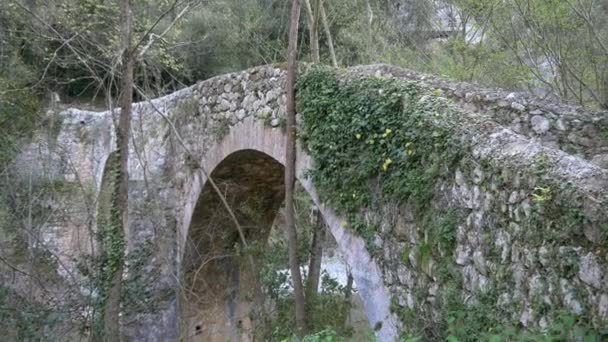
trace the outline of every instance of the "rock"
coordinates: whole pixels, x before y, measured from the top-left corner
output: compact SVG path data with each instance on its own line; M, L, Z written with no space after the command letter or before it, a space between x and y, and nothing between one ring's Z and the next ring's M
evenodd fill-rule
M542 278L540 274L536 273L530 279L528 283L529 292L533 295L537 295L545 293L544 292L545 287Z
M525 268L520 264L516 264L513 269L513 271L512 276L515 284L515 289L520 290L523 288L526 283L527 278L527 274Z
M508 306L511 301L510 295L507 293L503 293L501 294L500 294L497 301L497 305L500 307Z
M497 234L496 241L496 245L501 248L501 254L500 258L501 260L501 264L506 264L509 258L509 257L511 250L511 237L508 232L500 231Z
M601 228L600 229L599 224L588 224L583 228L583 232L586 238L591 242L597 244L599 244L603 242L605 238Z
M598 311L600 318L605 319L603 320L608 320L608 294L605 293L600 296L599 303Z
M517 203L519 194L518 193L517 191L513 191L510 195L508 200L509 204L513 204Z
M542 116L538 115L533 115L530 120L532 126L532 130L538 134L544 134L549 130L550 126L549 120Z
M464 176L461 170L459 169L458 168L455 172L455 181L457 185L462 186L465 184L464 177Z
M475 185L472 189L471 195L470 208L478 208L481 206L482 198L481 199L482 194L480 190L479 186Z
M579 315L583 313L583 307L580 302L576 299L574 290L571 284L567 280L562 278L560 281L560 286L563 297L564 304L575 314Z
M591 253L589 253L581 257L580 262L580 266L578 275L582 282L593 287L600 290L602 286L605 285L603 281L604 273L601 266L598 262L596 256Z
M463 286L466 290L471 291L477 290L479 288L480 280L480 275L476 270L474 266L470 265L464 267L462 271L463 277Z
M406 295L406 300L407 306L408 308L413 309L415 306L415 299L413 295L409 290Z
M485 259L482 252L478 250L473 253L473 261L476 268L481 274L486 275L487 275L487 271L486 266Z
M473 172L473 176L472 179L475 184L479 185L484 179L484 174L483 170L479 167L476 167Z
M497 102L497 106L501 108L505 108L509 106L509 102L508 102L504 100L500 100Z
M225 111L230 110L231 104L228 100L224 99L221 99L220 102L220 104L216 107L218 111Z
M545 246L541 246L538 251L538 255L540 264L544 267L546 267L549 265L550 261L550 257L548 248Z
M522 112L526 109L525 105L522 104L517 102L512 102L510 107L518 111Z
M608 169L608 154L599 154L592 157L591 162L603 168Z
M456 262L457 264L462 266L467 265L470 261L470 252L471 252L469 247L464 245L458 245L456 248Z
M413 275L405 266L401 265L400 266L397 272L397 276L401 284L407 286L411 288L413 288L415 284L415 280Z
M591 147L595 146L595 143L593 139L586 137L574 132L573 132L568 135L568 140L575 144L580 145L587 147Z
M525 199L521 204L521 209L523 210L524 214L526 217L530 217L532 213L532 207L529 199Z
M525 260L524 261L526 267L530 269L533 269L535 265L537 257L536 259L536 256L535 251L530 249L524 249L523 252Z
M525 327L527 327L532 319L533 313L532 309L530 307L526 306L526 307L522 313L519 322Z
M243 120L244 119L246 115L246 111L244 109L240 109L240 110L236 112L236 116L239 121Z

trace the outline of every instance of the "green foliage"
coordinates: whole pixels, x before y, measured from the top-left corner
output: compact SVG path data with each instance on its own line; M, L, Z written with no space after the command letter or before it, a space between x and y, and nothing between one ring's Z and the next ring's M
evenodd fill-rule
M412 83L375 78L349 79L347 83L341 81L341 75L335 71L323 68L313 68L300 75L298 82L298 111L303 117L301 136L304 145L315 162L310 174L324 202L345 214L349 226L363 237L371 248L374 236L378 233L376 225L365 220L362 214L366 210L373 210L383 203L394 203L412 206L419 233L425 238L416 248L417 266L426 271L432 260L440 260L450 257L455 245L458 212L447 210L435 204L442 199L436 195L436 185L452 176L451 172L465 151L447 130L453 123L452 113L443 100L431 92L420 89ZM451 278L448 264L441 264L447 282ZM440 329L434 334L442 334Z
M403 336L401 341L441 340L458 342L491 341L527 341L534 342L565 341L601 341L608 336L608 331L599 329L583 317L563 312L556 313L548 327L544 329L526 329L516 324L503 323L510 321L506 311L496 305L493 291L478 293L474 303L465 304L459 291L455 288L449 288L443 307L447 320L441 325L434 325L426 331L418 329L425 326L425 322L421 322L414 325L413 333ZM414 313L408 317L414 320L421 319Z
M317 186L324 201L345 214L354 230L369 238L374 234L358 215L362 209L369 208L375 200L412 204L423 230L437 227L438 231L432 233L448 241L452 240L448 222L438 223L431 204L437 182L449 174L449 166L459 160L458 142L453 141L446 128L431 124L441 119L449 126L450 111L441 99L432 94L423 92L412 83L375 78L364 78L342 83L335 71L321 68L313 68L300 77L298 83L298 107L303 118L301 139L316 164L309 174ZM375 188L379 191L369 191Z
M51 307L32 301L24 297L9 287L0 284L0 330L4 333L3 338L10 340L11 336L19 341L24 341L47 340L52 339L54 333L53 329L58 326L65 320L65 316L61 311L52 309Z
M543 203L551 200L552 196L551 189L547 187L537 187L534 190L532 194L533 201L537 203Z
M309 320L308 324L310 331L320 331L315 338L337 338L337 341L343 341L352 336L353 332L345 323L350 309L350 304L345 297L346 291L344 286L339 285L337 281L324 273L321 290L316 296L308 298L315 300L307 302L307 310L312 313L308 316ZM276 295L274 302L276 306L272 318L268 317L264 328L258 333L263 340L276 340L280 341L295 336L295 319L293 315L293 297L289 289L291 280L287 273L273 269L275 275L272 281L268 282L268 277L265 278L264 286L265 292Z
M4 335L5 340L31 341L38 340L53 340L61 328L65 329L64 322L71 320L77 321L70 306L80 299L77 295L60 302L53 301L51 297L42 297L37 294L49 295L67 283L58 273L59 265L56 255L51 252L45 242L39 240L50 218L55 219L55 209L49 205L54 204L66 194L74 194L73 189L70 185L59 181L52 181L43 177L29 177L4 170L7 174L0 179L0 243L1 259L0 266L4 279L14 279L0 285L0 330L8 335Z
M40 104L38 98L28 90L19 89L20 84L16 84L4 78L0 72L0 168L4 169L9 164L20 149L20 145L26 141L33 133L34 129L41 126L41 119Z
M511 331L504 327L510 324L509 310L496 306L497 290L492 288L475 293L471 302L464 302L462 284L462 275L452 263L460 212L447 210L437 189L442 182L452 182L456 165L466 161L467 145L460 142L457 137L449 133L457 123L456 117L436 92L421 90L411 83L370 77L343 81L344 75L337 71L324 68L313 67L300 75L298 82L298 111L302 116L301 139L315 163L309 174L312 178L324 202L340 211L348 220L344 223L364 238L372 249L374 237L379 234L379 224L362 215L367 211L377 212L384 203L411 206L421 240L417 245L407 247L402 254L402 260L408 264L410 251L415 247L416 265L422 272L439 279L441 289L434 305L441 310L441 317L434 315L422 304L415 310L401 309L394 300L390 309L399 316L412 334L404 339L467 341L495 339ZM547 159L541 155L530 174L540 178L529 195L532 201L531 216L523 221L522 239L533 245L546 241L571 241L581 234L579 227L588 220L583 213L563 201L577 197L566 184L557 184L546 179ZM569 261L565 259L560 261L562 276L569 277L577 273L576 260ZM517 337L528 336L541 339L553 335L549 332L530 332L519 328L514 330ZM416 302L424 302L427 298L425 286L418 285L420 293L415 292ZM594 327L583 324L583 318L578 318L585 335L594 334ZM551 317L559 324L560 317Z
M349 341L345 338L340 336L337 332L329 328L310 335L304 336L301 340L294 337L291 340L291 342L332 342Z
M160 267L155 263L153 257L159 253L157 246L151 240L147 240L139 245L128 254L125 261L128 276L125 279L123 283L122 305L127 313L153 313L159 311L159 305L169 298L172 300L174 295L173 291L161 291L162 293L154 290L160 277Z
M109 155L104 168L104 172L98 202L97 231L96 237L100 250L100 254L94 261L94 272L92 276L95 288L99 295L95 297L95 314L93 331L96 336L103 336L102 324L103 320L102 314L107 298L108 292L112 286L113 278L117 272L122 272L124 260L125 248L126 246L121 222L122 218L118 214L116 203L117 198L120 167L120 156L119 152L115 151Z
M524 330L518 327L497 325L493 332L475 331L468 326L464 329L448 336L448 340L453 341L478 341L482 340L491 342L512 341L546 342L555 341L574 341L597 342L601 341L608 336L608 331L599 332L583 319L567 313L561 313L555 319L547 328L542 331L534 330ZM487 312L482 311L481 314L487 314Z
M241 70L255 65L268 64L278 61L284 60L287 44L286 38L289 8L288 4L282 1L261 0L245 1L222 0L211 2L201 10L193 12L184 22L179 33L179 40L189 42L184 48L175 51L186 67L184 71L190 80L206 79L211 76L237 70Z
M463 13L472 17L479 26L487 30L483 41L468 44L471 49L482 45L494 55L500 56L503 50L507 58L499 64L510 65L508 69L501 68L489 69L483 67L487 60L500 62L492 57L473 60L474 66L486 72L480 73L479 78L507 75L521 68L525 77L516 80L513 86L522 88L527 85L541 89L566 101L573 101L583 106L606 106L607 94L605 66L608 61L606 51L608 24L605 19L608 8L595 1L582 0L577 2L557 0L546 1L542 0L525 1L517 0L505 2L501 1L457 0L455 2ZM471 28L468 33L475 32L476 28Z
M263 291L273 307L272 311L262 316L263 325L259 326L256 335L259 339L278 341L295 339L295 322L293 314L293 295L291 289L291 280L289 272L288 255L286 243L281 226L276 226L271 232L269 241L250 242L249 250L243 252L250 253L256 260L260 260L259 278ZM347 319L351 309L350 298L353 294L353 290L341 285L338 281L322 271L320 280L321 288L315 295L309 294L306 302L308 332L319 332L306 338L321 338L322 342L332 337L337 341L347 340L355 335L353 328L347 324ZM298 258L301 266L308 264L312 246L312 234L317 225L322 223L318 222L316 217L311 215L313 204L311 199L307 192L298 183L294 196L295 217L298 236ZM239 208L240 213L249 218L257 214L254 205L247 208ZM303 274L305 284L307 275ZM244 257L242 265L247 263Z
M367 1L335 0L324 4L339 64L344 66L384 62L473 82L513 89L533 89L588 106L606 105L608 90L606 70L608 38L607 6L595 0L567 1L546 1L452 0L441 6L442 16L448 13L456 19L449 24L437 25L439 5L427 0ZM176 24L172 22L183 7L169 9L173 2L165 0L144 0L133 3L135 39L145 45L151 36L144 36L155 23L151 33L157 36L169 29L161 39L157 39L137 68L135 83L156 95L208 77L257 65L285 61L287 45L288 3L278 0L217 0L202 6L191 6ZM5 49L0 50L0 73L41 90L50 89L71 97L98 97L99 79L116 95L116 83L108 80L119 76L112 70L120 50L120 7L116 1L77 0L26 1L29 12L11 2L0 4L0 42ZM301 21L300 60L308 59L308 23L303 14ZM329 62L328 39L321 29L320 40L322 62ZM435 39L432 33L437 29L449 31L449 38ZM71 45L64 44L66 39L71 39ZM156 21L164 12L168 15ZM45 22L41 23L32 13Z

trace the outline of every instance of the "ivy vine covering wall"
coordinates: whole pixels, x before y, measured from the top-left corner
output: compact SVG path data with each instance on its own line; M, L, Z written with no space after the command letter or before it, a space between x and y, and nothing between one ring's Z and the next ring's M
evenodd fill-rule
M312 68L299 78L298 105L302 120L301 139L316 165L310 174L325 203L344 213L350 226L366 239L369 249L381 263L393 296L392 310L401 318L406 335L438 340L451 337L460 340L476 340L520 334L517 328L523 326L535 330L550 327L550 334L569 339L575 334L598 337L608 318L608 300L606 275L608 224L606 212L593 207L606 204L605 182L601 189L583 187L559 176L563 156L550 150L526 151L526 141L511 142L500 149L512 159L505 160L491 148L501 137L496 134L497 124L482 116L468 114L450 104L441 90L420 86L415 82L370 76L355 79L347 73L323 68Z

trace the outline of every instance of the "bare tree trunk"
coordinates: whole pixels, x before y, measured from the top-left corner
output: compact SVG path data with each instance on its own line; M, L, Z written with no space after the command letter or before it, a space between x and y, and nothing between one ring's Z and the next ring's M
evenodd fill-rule
M319 11L321 4L321 0L313 0L314 2L312 8L311 5L310 0L304 0L307 12L308 23L311 55L311 59L313 63L320 63L319 39L318 28L318 24L320 15Z
M603 74L599 75L600 81L600 108L607 110L608 110L608 70L603 70Z
M104 308L104 341L121 341L119 315L120 311L125 237L128 226L128 177L129 143L132 105L134 57L131 44L132 36L132 16L130 0L123 0L122 4L123 24L122 34L123 44L122 56L123 60L123 83L120 102L121 110L117 130L117 147L120 159L119 170L116 195L112 210L115 218L112 227L116 241L112 241L110 246L112 258L111 264L115 266L112 270L111 279Z
M374 14L369 0L366 0L367 9L368 13L368 23L369 27L368 36L368 54L371 62L375 62L375 56L373 44L373 26Z
M322 255L323 251L323 245L325 237L325 227L319 210L315 208L313 227L313 237L311 245L309 266L305 292L306 298L307 314L310 319L315 313L315 308L316 304L321 272ZM308 324L312 324L312 320L308 320ZM309 326L309 330L312 330L313 326Z
M289 261L294 292L296 325L299 335L303 334L305 330L305 302L301 275L298 262L297 249L297 235L295 225L294 200L296 148L295 141L296 126L295 114L295 83L297 67L297 47L298 29L300 10L300 0L292 0L292 6L290 22L288 56L288 67L286 85L286 114L287 118L286 141L285 187L286 227L286 231L288 238Z
M345 289L345 301L347 304L347 309L348 311L346 315L346 319L343 326L345 330L350 322L350 318L352 303L352 295L354 279L350 268L348 268L347 273L347 283Z
M313 238L311 246L311 253L307 283L306 293L307 297L314 296L318 291L320 275L323 249L323 245L325 238L325 226L320 216L320 212L317 208L316 213L313 235Z
M323 1L321 0L320 3L319 9L320 9L321 20L323 25L326 37L327 37L328 45L332 62L332 66L336 68L338 67L338 64L333 43L333 41L330 29L325 10L324 9Z

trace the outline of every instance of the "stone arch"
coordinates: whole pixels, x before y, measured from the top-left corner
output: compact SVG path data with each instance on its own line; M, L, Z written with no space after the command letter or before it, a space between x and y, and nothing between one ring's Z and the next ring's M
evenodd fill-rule
M191 341L208 341L247 340L248 333L253 324L249 314L249 302L242 297L251 297L250 289L256 288L255 281L249 267L248 260L236 255L234 246L240 246L240 239L235 225L216 192L209 184L205 184L196 205L187 237L182 265L182 277L184 286L180 294L182 301L180 313L182 320L182 338ZM244 231L246 242L250 245L265 241L284 195L283 172L283 165L263 153L253 150L241 150L228 155L213 171L211 175L231 207ZM193 335L197 337L186 338Z
M246 233L249 237L260 238L266 234L283 199L283 173L285 137L281 129L265 127L263 123L253 118L249 118L233 126L224 138L210 147L201 159L201 164L221 186L236 209L244 204L249 205L252 200L262 207L258 211L261 215L251 227L268 227L260 230L252 229ZM343 219L330 208L322 206L311 181L304 176L311 163L310 159L304 151L298 148L297 178L319 208L323 217L347 262L351 268L371 326L382 341L393 341L398 335L397 321L390 312L390 295L384 284L381 270L368 252L364 241L348 230ZM206 184L205 173L196 169L191 176L183 220L180 228L179 257L181 274L187 277L196 272L197 261L207 253L199 253L206 248L209 252L210 240L218 237L217 232L226 232L219 227L234 226L222 212L221 204L211 187ZM241 274L234 265L226 267L228 259L218 256L225 261L217 263L206 276L212 275L229 282L236 280L231 286L220 286L215 289L209 288L210 298L220 298L219 302L208 304L207 316L216 318L222 316L235 320L243 310L231 299ZM236 337L236 329L225 328L231 324L221 318L219 324L208 323L207 329L213 330L213 336ZM196 318L181 326L192 334L203 333L202 319ZM220 240L224 245L236 242L236 231L232 231ZM180 311L184 315L193 317L185 302L181 297Z

